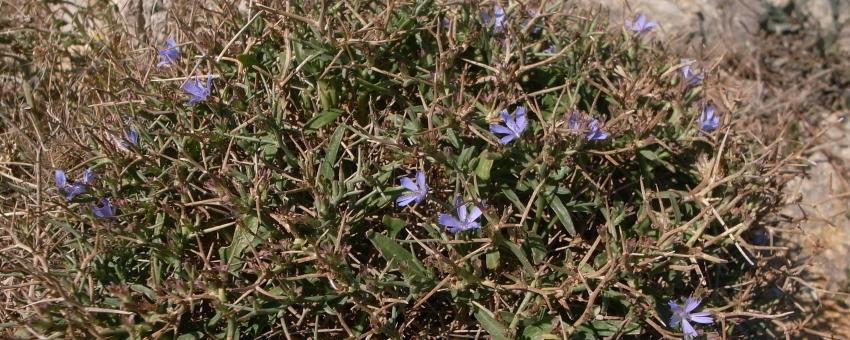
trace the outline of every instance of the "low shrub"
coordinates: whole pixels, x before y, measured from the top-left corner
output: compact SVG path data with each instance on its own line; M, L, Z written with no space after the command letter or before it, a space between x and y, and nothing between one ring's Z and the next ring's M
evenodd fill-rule
M774 325L764 318L785 310L769 288L776 276L764 266L767 248L761 222L775 210L779 153L771 146L757 145L736 126L735 102L726 98L706 63L682 61L656 40L650 22L608 24L596 14L559 1L538 7L514 1L504 7L472 2L305 2L259 2L251 9L184 4L170 8L171 29L145 49L114 24L114 8L96 7L106 24L95 32L79 27L60 36L71 44L85 40L84 50L71 53L64 70L54 50L42 55L26 39L47 39L42 32L21 32L19 47L32 66L44 65L57 83L39 83L28 97L9 96L3 103L28 103L44 132L21 144L45 149L15 151L14 158L34 160L35 168L12 164L14 178L31 178L31 185L7 181L3 206L14 210L4 231L3 273L18 307L5 313L7 331L18 336L234 338L477 337L536 339L681 336L691 325L700 333L768 332ZM64 170L64 183L54 183L56 169ZM15 109L17 121L26 122L27 113Z

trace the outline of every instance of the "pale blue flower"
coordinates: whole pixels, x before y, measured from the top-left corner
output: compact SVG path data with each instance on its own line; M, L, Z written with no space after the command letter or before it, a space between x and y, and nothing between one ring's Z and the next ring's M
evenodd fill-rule
M197 77L188 80L182 85L182 89L190 95L190 97L187 103L189 105L193 105L201 101L205 101L210 94L212 76L207 76L205 85L201 83L200 79Z
M139 140L139 134L136 129L131 127L126 130L124 138L113 137L113 142L119 149L124 150L129 150L131 146L138 146Z
M94 176L91 169L86 169L83 174L82 178L72 183L68 183L64 170L60 169L56 169L54 172L54 177L57 187L65 196L65 200L70 200L86 191L87 187L94 181Z
M589 124L588 129L586 136L586 140L593 141L604 140L609 137L609 133L599 128L599 121L596 119L592 119Z
M578 132L585 132L585 138L589 141L595 141L604 140L608 138L610 134L599 127L600 122L596 119L591 119L587 117L583 117L577 110L573 110L567 122L568 129Z
M424 200L428 193L429 189L424 172L420 171L417 171L416 176L416 183L413 182L411 178L404 177L400 181L402 186L408 190L409 192L399 197L396 202L397 202L398 206L405 206L415 201L418 205Z
M495 5L493 10L493 14L492 18L488 11L481 11L480 16L485 25L489 26L492 25L494 33L500 33L504 28L506 21L506 15L503 7L499 5Z
M577 110L573 110L570 115L568 119L568 129L572 130L577 131L581 129L581 123L583 119L582 118Z
M126 137L127 141L132 144L132 145L137 146L139 142L139 134L137 130L133 128L131 128L127 130Z
M647 33L657 26L657 22L653 21L648 21L646 17L642 14L638 14L634 20L625 22L625 25L628 29L638 34L643 34Z
M490 126L490 131L497 135L502 135L499 141L502 144L506 144L515 139L519 138L524 130L527 128L528 122L526 116L526 111L525 107L520 105L514 111L512 115L509 115L507 110L503 110L500 114L503 120L504 125L492 124Z
M702 300L692 297L688 297L683 305L680 305L671 299L668 303L669 307L671 308L672 314L670 321L670 327L676 328L680 326L686 338L692 338L698 336L698 333L691 323L692 322L703 324L713 324L714 321L709 312L692 312L698 307Z
M707 105L703 105L700 116L698 120L698 124L700 128L703 132L709 132L713 131L717 129L720 121L719 116L716 115L716 110L714 106L706 104Z
M180 56L180 50L175 40L171 36L165 40L165 49L158 51L158 62L156 66L159 67L169 65L178 60Z
M90 205L94 215L100 218L111 218L115 216L115 208L112 204L109 198L102 198L98 203Z
M698 84L704 80L704 73L697 73L690 67L694 60L683 59L682 62L687 64L681 69L682 77L686 87L694 86Z
M474 205L469 210L466 204L462 201L461 197L457 197L455 201L457 214L457 217L447 214L440 213L438 217L438 222L445 227L451 232L456 233L474 229L480 229L481 225L477 220L483 214L480 208Z

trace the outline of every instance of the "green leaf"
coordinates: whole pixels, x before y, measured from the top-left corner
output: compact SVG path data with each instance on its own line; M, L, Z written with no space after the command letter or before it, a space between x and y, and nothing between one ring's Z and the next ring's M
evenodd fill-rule
M470 161L475 151L475 147L473 146L464 148L460 154L457 159L457 169L470 169Z
M578 327L577 330L581 333L592 338L597 338L610 337L617 333L618 330L622 327L621 333L625 335L633 335L640 334L641 328L639 324L633 322L623 325L623 320L596 320Z
M551 334L554 327L552 317L544 317L540 318L536 317L532 317L522 321L526 325L523 329L521 336L522 339L534 340L543 339L558 339L560 338ZM531 322L526 323L527 321Z
M243 66L244 67L250 69L252 65L259 65L259 62L255 54L242 54L236 57Z
M500 233L496 233L493 237L494 244L497 244L501 246L505 246L509 250L516 256L526 273L530 274L534 273L533 267L528 259L521 246L504 238Z
M335 178L334 171L340 144L344 134L345 129L345 125L339 125L337 128L331 138L325 153L325 158L321 166L321 175L327 180L331 181Z
M395 238L400 231L406 226L406 222L403 220L398 218L392 217L389 215L384 215L382 219L383 224L388 227L389 233L389 238Z
M557 217L561 222L567 232L573 237L577 234L572 220L569 212L560 199L555 195L553 195L550 201L550 204L555 213Z
M200 331L195 331L195 332L183 334L177 337L177 340L188 340L201 339L204 337L203 333L199 332Z
M493 160L488 158L488 152L484 151L478 158L478 163L475 170L476 175L481 179L486 181L490 179L490 174L493 162Z
M485 255L486 268L493 270L497 268L498 268L500 261L500 253L498 250L494 250L489 252Z
M478 310L475 314L475 317L481 325L490 335L491 339L500 340L508 340L506 327L499 321L494 318L492 313L484 307L477 303L475 304L478 308Z
M502 192L514 205L519 211L524 211L525 207L517 195L513 190L507 189L503 189Z
M400 245L394 240L381 234L375 233L371 238L372 243L376 246L382 255L386 260L399 268L406 280L416 283L426 281L430 276L430 274L424 265L411 253Z
M243 219L241 225L238 225L235 229L231 243L227 250L228 254L227 259L228 269L232 271L237 269L241 263L240 257L243 251L252 243L259 228L259 220L256 216L250 215L246 215Z
M318 114L305 124L304 129L309 130L316 130L334 121L341 115L343 111L339 109L329 109Z

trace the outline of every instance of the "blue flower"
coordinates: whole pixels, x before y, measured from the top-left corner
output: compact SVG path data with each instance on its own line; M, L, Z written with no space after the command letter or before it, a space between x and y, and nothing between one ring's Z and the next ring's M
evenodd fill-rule
M588 131L586 134L586 139L590 141L604 140L609 137L609 133L600 129L599 126L599 121L595 119L591 120L588 127Z
M445 227L452 233L457 233L473 229L480 229L481 225L477 220L482 214L481 209L473 205L471 209L467 210L467 205L463 203L461 197L457 197L455 201L457 213L457 217L447 214L440 213L438 217L438 222Z
M497 135L503 135L499 141L502 144L506 144L519 137L526 128L528 124L525 107L520 105L514 111L512 115L509 115L507 110L503 110L500 114L503 120L504 125L492 124L490 126L490 131Z
M180 50L175 40L171 36L165 40L165 48L158 51L158 62L156 66L159 67L165 66L171 64L179 59L180 55Z
M671 299L668 303L673 314L670 320L670 326L674 328L681 326L686 338L690 338L698 336L698 333L691 324L691 322L702 324L713 324L714 321L709 312L700 312L692 313L700 304L702 300L688 296L684 305L680 305Z
M553 45L549 45L547 48L542 51L543 53L550 54L554 54L556 53L555 46Z
M206 100L210 93L212 76L207 76L206 81L206 85L203 85L200 80L196 77L192 79L186 81L182 86L183 91L187 92L190 96L190 97L187 103L189 105L193 105L199 102Z
M424 200L427 195L429 188L427 184L425 174L421 171L417 171L416 176L416 183L413 182L411 178L404 177L400 181L402 186L410 191L410 192L399 197L396 202L397 202L398 206L405 206L415 201L418 205Z
M626 27L637 34L643 34L647 33L657 26L657 22L653 21L647 21L647 18L643 14L639 14L633 21L627 21L625 24Z
M128 128L125 133L125 137L123 138L113 137L113 141L116 146L120 149L125 151L130 149L131 146L138 146L139 140L139 135L138 131L134 128Z
M578 132L585 132L585 138L589 141L594 141L605 140L611 135L599 127L600 122L596 119L592 119L584 117L576 110L573 110L567 122L568 129Z
M111 218L115 216L115 207L111 203L110 198L102 198L98 203L90 205L94 215L100 218Z
M485 25L489 26L492 25L494 33L500 33L503 29L505 24L506 16L503 7L499 5L495 5L493 11L494 15L492 18L487 11L481 11L480 16Z
M581 126L582 118L577 110L573 110L570 115L568 119L568 129L576 131L581 129Z
M694 60L684 59L681 61L686 64L681 70L684 83L688 87L696 85L704 80L704 73L697 73L692 70L691 65Z
M65 200L70 200L79 195L85 192L87 188L94 180L93 172L89 169L85 170L81 179L70 184L68 182L64 170L60 169L56 169L54 172L54 177L57 187L65 196Z
M716 110L714 106L705 104L703 107L700 116L698 120L698 124L700 128L703 132L709 132L713 131L718 128L719 124L719 116L715 115Z

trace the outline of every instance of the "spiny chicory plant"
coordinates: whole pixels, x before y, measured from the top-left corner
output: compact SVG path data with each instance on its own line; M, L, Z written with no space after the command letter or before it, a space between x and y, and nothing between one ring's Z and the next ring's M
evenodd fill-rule
M123 106L104 106L93 96L80 107L92 115L133 116L146 140L129 155L79 147L85 162L98 163L97 197L84 197L97 220L58 197L44 223L67 232L48 263L62 263L61 270L36 275L56 278L31 290L63 297L37 313L19 313L11 323L20 331L86 336L255 338L282 336L412 338L468 336L470 331L487 333L493 338L599 338L671 336L680 329L678 322L702 321L689 305L671 311L663 302L699 289L707 307L752 303L760 268L741 260L764 253L752 251L745 232L772 209L753 172L768 165L749 166L759 155L731 128L722 149L710 138L692 138L695 130L708 131L720 124L714 112L702 111L700 96L682 96L676 56L657 44L651 45L561 1L532 9L511 1L486 21L475 2L415 2L331 4L306 2L298 6L258 5L254 22L235 10L209 11L200 19L192 7L171 7L195 41L183 48L206 57L201 69L217 76L216 105L196 105L212 96L211 78L190 77L181 87L190 95L186 106L166 82L146 82L144 70L169 58L161 56L130 68L119 54L108 65L121 70L94 75L99 90L139 97ZM742 318L717 312L718 326L705 325L700 332L735 335ZM523 103L491 127L490 108L510 106ZM86 130L87 145L101 144L103 128ZM526 29L531 12L546 19L539 31ZM641 35L656 25L643 18L629 27ZM158 79L170 79L179 68L154 68ZM108 74L125 74L135 81L113 82ZM562 46L553 54L534 52L553 45ZM777 305L750 305L770 314ZM411 178L409 168L428 169ZM769 328L773 323L754 320L750 323ZM732 236L726 226L742 225Z

